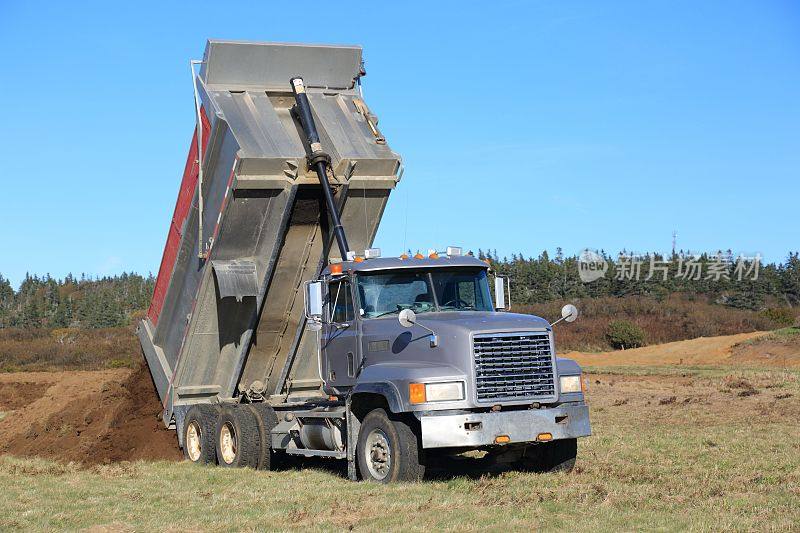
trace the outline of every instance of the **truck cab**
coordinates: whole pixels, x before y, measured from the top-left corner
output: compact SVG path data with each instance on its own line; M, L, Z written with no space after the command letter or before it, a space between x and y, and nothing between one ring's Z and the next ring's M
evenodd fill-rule
M543 469L571 468L576 454L575 438L590 434L588 410L584 400L580 366L571 360L556 358L551 324L539 317L498 311L491 300L489 265L484 261L457 253L378 258L374 249L353 260L328 265L319 280L306 285L306 309L309 327L320 330L320 372L327 394L349 398L350 408L363 417L378 408L383 425L401 423L418 439L418 455L469 449L484 450L505 460ZM378 458L391 457L392 442L387 427L376 427L363 440L385 451L376 455L363 446L357 446L362 474L366 471L379 481L394 471ZM397 478L411 477L418 467L411 463L410 474L398 466ZM553 450L557 459L544 460L542 450ZM495 300L504 302L504 294L497 294ZM373 464L384 465L383 472Z

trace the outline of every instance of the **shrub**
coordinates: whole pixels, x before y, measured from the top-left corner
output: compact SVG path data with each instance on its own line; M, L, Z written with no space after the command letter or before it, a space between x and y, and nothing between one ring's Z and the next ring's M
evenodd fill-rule
M793 325L795 321L795 316L792 310L788 308L769 308L760 312L760 315L769 320L775 323L778 328L788 327Z
M645 332L638 326L628 321L622 320L618 320L610 322L606 331L606 338L613 347L617 349L635 348L645 345Z

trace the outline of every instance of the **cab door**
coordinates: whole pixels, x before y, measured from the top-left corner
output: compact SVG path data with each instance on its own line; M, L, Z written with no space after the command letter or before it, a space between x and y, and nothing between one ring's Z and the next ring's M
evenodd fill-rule
M322 343L325 367L323 371L327 386L335 388L350 387L354 385L360 359L358 337L358 325L356 319L351 282L347 279L340 279L332 282L328 285L327 298L327 319L323 329Z

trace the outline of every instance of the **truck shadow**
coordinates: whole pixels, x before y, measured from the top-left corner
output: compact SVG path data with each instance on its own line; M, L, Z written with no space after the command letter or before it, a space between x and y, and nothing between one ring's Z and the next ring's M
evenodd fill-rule
M478 479L488 476L495 476L511 470L508 466L497 464L482 458L463 456L437 456L426 468L424 481L446 481L456 478ZM317 470L343 478L347 478L347 463L343 461L320 458L312 458L293 457L285 459L282 465L282 470Z

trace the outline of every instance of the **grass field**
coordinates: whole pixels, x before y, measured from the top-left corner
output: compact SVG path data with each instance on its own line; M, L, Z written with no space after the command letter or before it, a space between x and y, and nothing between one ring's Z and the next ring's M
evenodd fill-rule
M572 474L535 475L512 472L489 473L474 460L460 461L456 478L440 472L423 483L385 486L347 481L337 463L314 463L279 472L231 471L172 462L119 463L86 468L39 459L0 457L0 529L197 530L338 530L343 529L450 530L569 530L793 530L800 522L800 375L796 371L651 368L646 367L601 369L588 375L594 435L580 442L579 463Z

